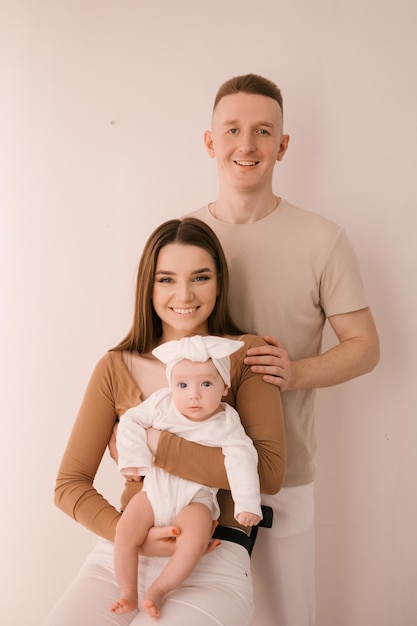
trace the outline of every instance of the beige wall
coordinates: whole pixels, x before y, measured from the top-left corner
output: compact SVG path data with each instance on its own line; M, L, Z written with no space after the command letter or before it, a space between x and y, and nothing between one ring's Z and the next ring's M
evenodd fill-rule
M72 578L95 539L52 506L52 493L56 469L92 367L101 355L123 335L130 322L134 273L144 240L157 223L191 210L216 196L215 165L205 155L201 136L209 123L212 99L219 84L230 76L254 70L280 83L284 93L286 130L292 137L289 151L276 176L276 193L344 225L357 251L382 342L382 362L372 375L318 394L317 556L318 626L414 626L417 622L417 576L416 277L416 197L417 93L416 4L411 0L269 0L246 1L0 0L1 89L0 106L1 298L1 367L3 438L1 449L1 622L13 626L41 623L47 611ZM99 488L116 502L121 480L107 459L99 479Z

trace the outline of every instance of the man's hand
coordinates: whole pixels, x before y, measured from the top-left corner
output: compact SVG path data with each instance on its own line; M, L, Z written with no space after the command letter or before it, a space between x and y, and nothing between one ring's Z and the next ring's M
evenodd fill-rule
M160 556L167 557L172 556L176 548L176 538L180 536L180 528L173 526L169 526L165 527L152 527L149 531L146 539L139 549L139 555L152 557L153 556ZM212 539L207 546L206 554L212 552L221 542L219 539ZM213 533L218 523L217 521L213 520L212 531Z
M288 352L275 337L265 336L263 338L268 345L255 347L248 349L244 362L248 365L250 365L253 372L263 374L263 379L267 382L275 385L279 387L282 392L290 387L291 375L291 364Z

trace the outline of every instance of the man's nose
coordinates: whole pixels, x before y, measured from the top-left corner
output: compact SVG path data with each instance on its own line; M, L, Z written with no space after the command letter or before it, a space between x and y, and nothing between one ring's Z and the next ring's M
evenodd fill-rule
M256 146L254 138L253 133L248 131L245 131L240 134L239 149L242 153L253 152L256 148Z

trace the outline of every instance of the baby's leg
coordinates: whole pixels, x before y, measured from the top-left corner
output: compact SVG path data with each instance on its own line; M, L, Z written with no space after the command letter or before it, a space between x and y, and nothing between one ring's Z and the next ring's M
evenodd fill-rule
M137 573L138 569L138 548L144 541L149 530L154 524L153 510L145 492L140 492L132 498L122 515L116 527L114 554L115 575L120 588L121 595L119 600L110 607L111 611L121 614L138 609Z
M170 591L179 586L192 572L201 556L207 552L207 546L212 533L212 512L202 503L191 503L182 510L174 519L173 524L180 529L180 534L176 541L176 550L159 576L146 592L142 605L145 610L154 618L159 617L163 597Z

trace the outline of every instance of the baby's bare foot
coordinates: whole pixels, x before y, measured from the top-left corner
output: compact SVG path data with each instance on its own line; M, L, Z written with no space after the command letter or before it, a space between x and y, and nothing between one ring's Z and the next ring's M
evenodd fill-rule
M160 612L158 608L151 599L147 599L145 598L142 602L142 606L144 609L149 615L155 619L159 618L160 614Z
M130 612L136 610L138 607L138 601L136 597L136 600L129 598L121 598L110 607L111 611L117 614L122 614Z

